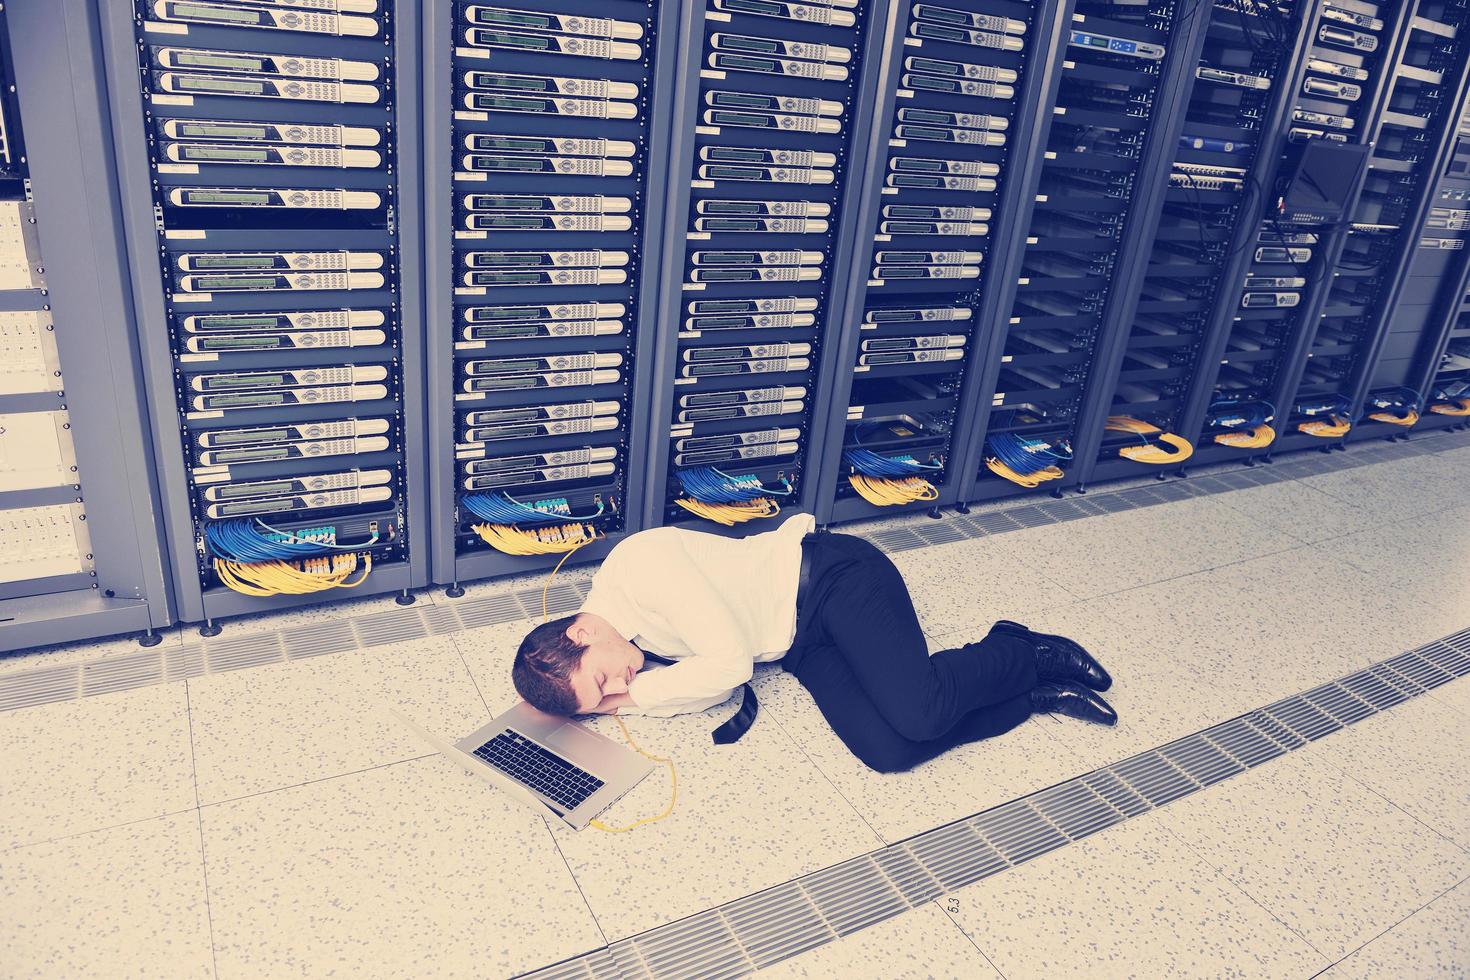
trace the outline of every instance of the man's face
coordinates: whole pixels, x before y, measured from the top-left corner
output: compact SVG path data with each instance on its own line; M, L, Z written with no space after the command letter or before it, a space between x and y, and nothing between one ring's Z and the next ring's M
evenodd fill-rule
M586 649L579 666L569 678L577 697L579 713L592 713L607 696L626 693L633 677L644 664L643 653L600 617L584 612L568 628L567 635L575 642L586 644Z

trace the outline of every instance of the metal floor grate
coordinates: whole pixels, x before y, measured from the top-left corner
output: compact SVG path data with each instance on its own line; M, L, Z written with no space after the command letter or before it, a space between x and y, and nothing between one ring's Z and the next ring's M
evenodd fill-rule
M279 631L228 635L171 648L163 647L85 663L40 668L0 676L0 712L131 689L267 664L334 654L505 623L542 618L542 589L533 587L437 605L424 604ZM1439 432L1404 443L1360 447L1351 453L1299 453L1279 463L1113 490L1100 486L1089 495L1065 499L1021 500L1008 507L896 528L878 528L863 535L884 551L892 553L1156 505L1207 494L1268 484L1294 478L1434 453L1464 443L1458 433ZM553 617L578 610L590 587L585 579L556 582L546 593L547 612ZM1378 681L1394 688L1403 669L1388 666ZM1324 733L1338 724L1329 712L1313 728Z
M939 897L1265 763L1340 728L1397 705L1457 677L1470 676L1470 630L1464 631L1104 768L809 875L764 890L543 969L520 975L527 980L560 980L590 977L647 980L744 976L920 906Z

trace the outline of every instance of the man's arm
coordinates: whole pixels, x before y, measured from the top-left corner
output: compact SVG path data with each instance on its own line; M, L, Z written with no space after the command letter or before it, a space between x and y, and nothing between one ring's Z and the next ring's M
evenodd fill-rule
M586 713L593 714L609 714L614 715L618 714L620 709L628 707L638 707L628 692L622 692L605 696L594 709Z
M656 717L703 710L727 700L738 686L750 680L753 673L754 652L748 649L748 641L727 602L702 570L681 548L661 557L657 568L634 580L635 599L647 609L655 612L669 624L693 654L673 665L637 674L630 688L638 713Z

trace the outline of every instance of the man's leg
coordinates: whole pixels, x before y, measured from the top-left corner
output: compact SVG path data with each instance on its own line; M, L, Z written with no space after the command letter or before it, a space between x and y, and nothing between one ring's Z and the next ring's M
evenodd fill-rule
M1038 684L1032 647L1022 638L997 632L962 648L937 652L931 657L902 576L886 555L862 539L833 535L843 539L833 544L845 559L829 567L820 584L820 630L839 651L879 713L897 733L913 743L940 739L975 709L1014 702Z
M1024 721L1031 712L1029 693L1024 693L1003 702L971 711L940 738L921 742L906 739L889 724L835 646L815 646L804 649L793 672L812 697L836 735L862 763L879 772L905 771L962 744L1002 734Z

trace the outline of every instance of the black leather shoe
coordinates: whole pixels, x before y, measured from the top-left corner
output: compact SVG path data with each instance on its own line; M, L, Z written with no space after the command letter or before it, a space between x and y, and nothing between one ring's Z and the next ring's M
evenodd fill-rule
M1077 681L1097 691L1106 691L1112 684L1112 677L1080 644L1063 636L1039 633L1012 621L1001 620L995 623L992 630L1019 636L1031 643L1035 651L1038 676L1043 680Z
M1029 692L1033 711L1041 713L1056 713L1086 721L1109 726L1117 725L1118 718L1116 711L1097 693L1077 683L1061 682L1041 685Z

